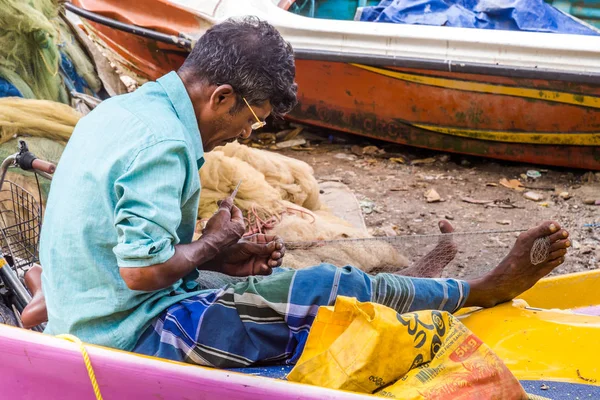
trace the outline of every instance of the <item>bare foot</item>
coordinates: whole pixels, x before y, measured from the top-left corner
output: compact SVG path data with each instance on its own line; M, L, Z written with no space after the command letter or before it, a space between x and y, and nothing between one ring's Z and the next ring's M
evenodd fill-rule
M447 236L441 236L436 247L412 266L396 273L405 276L432 278L440 277L443 270L454 258L457 252L457 247L451 235ZM448 221L444 220L439 222L439 228L441 233L451 233L455 230Z
M560 227L557 222L549 221L520 234L513 247L509 253L494 270L482 277L469 282L471 289L465 306L472 306L491 307L497 304L511 300L528 289L558 266L564 262L564 257L570 244L568 232ZM540 238L548 238L550 246L549 255L545 261L536 265L532 265L530 253L535 241Z

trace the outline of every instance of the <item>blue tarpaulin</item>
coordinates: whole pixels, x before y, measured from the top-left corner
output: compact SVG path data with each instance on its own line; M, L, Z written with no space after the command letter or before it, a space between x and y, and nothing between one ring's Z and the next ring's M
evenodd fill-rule
M362 7L360 15L360 21L397 23L486 29L562 33L588 35L599 35L597 31L591 28L540 0L382 0L378 6Z

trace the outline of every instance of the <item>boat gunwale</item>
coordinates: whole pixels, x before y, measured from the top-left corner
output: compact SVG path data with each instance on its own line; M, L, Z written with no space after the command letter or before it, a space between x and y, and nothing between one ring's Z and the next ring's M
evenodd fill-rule
M224 395L246 400L270 399L293 400L298 399L297 393L302 392L302 398L316 400L337 399L358 400L366 398L364 394L319 387L306 384L179 362L86 343L85 347L88 353L102 393L107 398L113 398L118 389L133 382L114 383L114 375L130 375L129 381L134 380L148 383L154 377L161 377L146 391L152 391L155 397L175 398L187 389L199 390L205 399L217 399ZM28 398L39 398L30 394L45 391L39 388L39 375L48 376L44 369L50 364L57 366L53 374L67 375L72 385L68 398L77 398L74 393L81 394L92 390L79 344L45 334L7 325L0 324L0 344L5 345L5 357L16 365L28 364L32 369L34 378L28 380L8 379L3 388L3 393L9 395L27 390ZM177 387L178 393L167 393L167 387ZM17 375L20 371L13 371L13 375ZM136 373L143 377L134 378Z
M448 60L376 55L360 53L350 53L294 48L295 58L302 60L337 62L344 63L354 63L380 67L384 66L417 69L423 69L447 72L500 76L511 78L544 80L563 81L586 84L598 84L600 80L600 73L582 72L569 72L551 69L499 65L470 62L465 62Z
M199 0L182 2L177 0L155 0L173 7L174 12L192 14L212 25L227 18L253 14L272 23L293 46L298 59L366 64L376 66L386 66L428 69L442 71L494 75L513 78L542 79L596 84L600 83L600 36L573 35L549 33L488 30L417 25L410 25L312 19L310 27L305 26L307 18L280 9L269 0L246 0L242 4L226 0ZM197 30L176 29L182 37L194 43L206 30L199 25ZM76 0L75 4L89 11L95 12L97 0ZM114 13L124 15L123 6L113 4L100 7L104 11L110 9ZM138 15L138 27L147 29L143 23L143 15Z

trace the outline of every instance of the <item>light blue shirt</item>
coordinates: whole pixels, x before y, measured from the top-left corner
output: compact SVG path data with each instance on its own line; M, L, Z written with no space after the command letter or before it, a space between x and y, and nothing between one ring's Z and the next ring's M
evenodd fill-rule
M53 335L67 333L75 335L86 342L128 350L132 349L143 331L152 320L173 304L193 295L195 272L165 289L151 292L129 290L119 273L119 268L141 268L165 262L175 254L174 245L192 242L201 188L198 171L205 159L199 130L191 101L181 80L174 71L156 81L145 84L134 93L120 96L105 101L78 123L65 149L53 178L41 232L40 259L43 269L42 280L49 316L46 332Z

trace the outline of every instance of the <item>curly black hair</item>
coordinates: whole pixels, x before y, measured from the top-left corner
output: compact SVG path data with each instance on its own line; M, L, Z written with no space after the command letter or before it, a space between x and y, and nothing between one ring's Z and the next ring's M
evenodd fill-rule
M238 96L236 106L229 112L236 113L244 106L241 97L245 98L251 104L258 105L268 100L272 106L272 115L281 116L289 112L297 103L297 86L295 82L295 66L292 46L282 38L279 32L270 24L255 17L244 17L240 19L232 18L213 26L200 38L179 71L188 73L213 85L230 84Z

